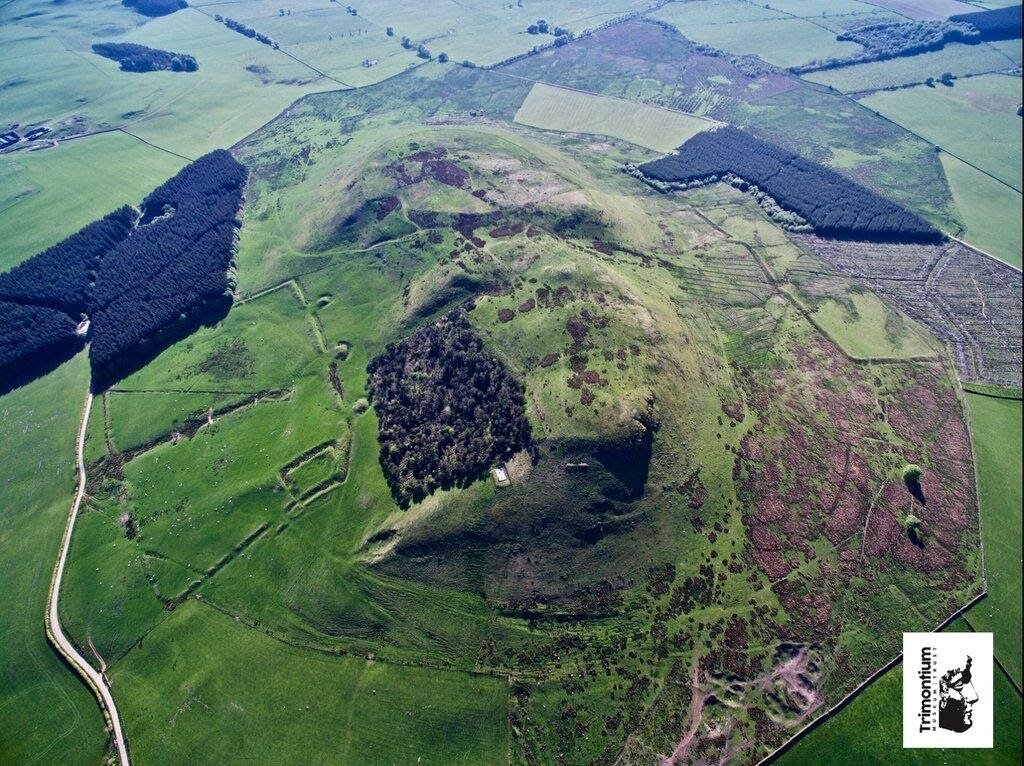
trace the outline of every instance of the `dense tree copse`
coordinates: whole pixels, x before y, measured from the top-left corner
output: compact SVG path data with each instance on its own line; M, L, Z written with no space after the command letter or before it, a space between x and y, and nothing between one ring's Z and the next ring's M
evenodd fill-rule
M97 54L109 59L119 62L121 70L133 72L168 71L194 72L198 69L197 61L191 55L166 51L132 43L98 43L92 45L92 50Z
M982 41L980 33L970 24L947 21L882 22L860 26L837 35L836 40L856 43L864 47L862 52L845 57L816 60L804 65L792 68L793 72L801 73L842 67L872 61L884 60L942 49L947 43L956 42L972 44Z
M512 377L499 358L486 350L461 308L428 325L400 343L388 346L369 366L369 388L380 422L381 464L396 499L403 505L420 500L438 488L448 488L479 478L493 465L529 445L530 437L523 387Z
M125 206L0 276L0 385L7 385L22 366L42 367L63 351L74 348L84 340L75 332L82 315L88 316L94 381L102 385L220 311L231 306L233 283L231 268L246 171L229 153L220 149L193 162L143 200L140 215L132 208Z
M0 391L4 391L10 378L35 363L41 357L48 357L75 350L83 341L75 332L77 323L64 312L48 307L0 301Z
M132 235L100 260L92 304L93 338L90 353L95 372L100 380L110 376L123 360L147 351L155 339L172 336L198 320L212 308L230 304L233 285L229 279L246 171L227 151L217 150L195 161L149 195L141 204L142 220Z
M89 313L92 289L101 257L128 236L135 224L137 213L130 206L125 206L90 224L61 242L33 257L0 276L0 300L51 307L65 312L75 318L81 313Z
M1022 7L1019 3L1013 6L958 15L950 17L949 22L969 24L979 31L982 40L1019 39L1022 35Z
M922 218L830 169L732 127L726 127L698 134L682 145L676 153L640 166L642 176L664 189L719 180L731 173L770 197L778 206L801 217L819 234L837 238L890 241L940 241L943 235Z
M141 14L151 17L156 17L170 14L187 7L187 2L184 0L122 0L122 5L135 10Z

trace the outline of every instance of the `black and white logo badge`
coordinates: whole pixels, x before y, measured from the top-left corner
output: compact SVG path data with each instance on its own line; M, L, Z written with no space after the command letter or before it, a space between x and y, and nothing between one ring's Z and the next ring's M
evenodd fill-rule
M903 748L991 748L993 744L993 643L992 633L903 633L904 666L903 685Z

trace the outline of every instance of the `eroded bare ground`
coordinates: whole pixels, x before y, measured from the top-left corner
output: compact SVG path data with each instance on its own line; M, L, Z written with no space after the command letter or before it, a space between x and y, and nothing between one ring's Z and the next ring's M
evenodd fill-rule
M1021 381L1022 347L1022 280L1020 271L984 255L957 241L936 245L906 245L828 240L811 235L792 235L793 239L841 273L861 280L891 303L925 325L950 346L962 379L1020 386Z

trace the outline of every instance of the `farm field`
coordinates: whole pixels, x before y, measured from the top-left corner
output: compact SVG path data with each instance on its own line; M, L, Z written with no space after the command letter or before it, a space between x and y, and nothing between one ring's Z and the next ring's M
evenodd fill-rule
M985 3L972 4L955 0L876 0L875 4L890 10L909 19L930 20L941 20L953 15L974 12L979 5L984 7Z
M185 160L147 145L133 137L119 132L111 132L66 142L57 150L52 150L4 155L0 164L0 223L5 234L0 240L0 268L6 270L73 233L88 223L124 204L134 204L153 188L174 174L185 164ZM133 167L133 173L125 177L111 160L113 156Z
M50 646L41 625L56 556L75 485L73 454L75 436L88 384L88 363L83 353L45 377L0 398L0 510L0 536L5 542L0 567L7 595L0 617L0 631L6 637L0 648L0 674L4 679L0 717L0 760L6 763L43 762L65 764L99 763L106 747L102 716L91 693L66 667Z
M962 764L989 764L993 766L1016 763L1021 758L1021 698L1007 680L996 671L995 686L995 750L942 749L938 750L903 749L901 721L903 668L901 664L887 673L856 698L844 711L806 736L776 762L785 766L809 766L820 763L826 757L831 763L853 766L864 764L892 764L912 766L934 763L937 757L950 766ZM967 630L966 626L959 622L953 630Z
M671 3L654 12L652 16L675 26L685 36L697 42L737 54L753 54L778 67L797 66L821 59L851 55L861 51L861 46L851 42L837 41L835 32L809 20L766 11L744 3L731 6L743 20L713 21L704 22L690 15L690 3ZM710 6L705 12L714 12L716 6Z
M134 754L142 762L155 762L167 758L198 763L224 763L243 753L255 761L296 759L311 763L344 762L383 764L406 761L428 764L491 764L504 758L507 748L507 700L505 679L377 663L364 657L332 656L292 647L193 600L179 608L148 636L146 642L110 670L116 685L134 689L125 707ZM183 675L172 670L179 664L201 659Z
M1021 268L1022 239L1020 223L1021 219L1022 197L1019 193L959 160L944 153L941 157L953 197L965 229L960 236L966 241L1017 267Z
M193 4L208 14L218 13L243 22L279 42L284 51L354 86L369 85L419 62L414 48L423 43L434 56L445 53L454 61L471 61L480 65L489 65L553 41L552 35L529 34L526 28L543 15L552 24L562 26L577 34L628 13L646 9L647 4L634 0L604 0L594 3L581 3L574 0L558 0L534 7L511 3L499 7L492 3L446 0L427 5L411 5L393 0L370 0L357 6L357 15L348 14L343 6L323 0L300 0L285 7L286 15L278 14L282 6L262 0L244 0L225 5L215 1ZM413 50L404 50L400 44L402 37L410 38ZM372 67L363 67L362 61L368 58L378 61ZM386 36L387 27L394 29L394 36Z
M86 14L63 47L54 35L68 28L69 20L43 6L38 14L4 26L6 56L0 67L0 74L8 83L4 90L5 112L22 125L47 124L58 137L119 126L160 147L193 159L216 147L230 145L260 126L290 103L309 91L342 87L297 61L232 31L192 8L135 26L142 17L123 8L116 14L122 27L111 28L89 12L72 11ZM117 63L93 54L88 47L97 35L194 55L199 67L197 72L121 72ZM1 12L9 17L14 15L12 4Z
M941 49L910 56L812 72L802 75L804 79L834 88L845 93L862 93L924 83L930 77L936 79L947 71L960 78L1005 70L1013 66L1013 62L996 44L984 43L976 45L950 43ZM936 88L947 87L940 84Z
M547 130L602 135L620 139L660 152L671 152L695 134L717 124L709 120L678 112L642 105L638 105L622 100L582 93L536 83L516 113L515 122Z
M902 632L928 630L989 591L947 630L996 633L996 749L935 753L948 764L1020 762L1021 277L1019 75L959 76L952 86L912 86L923 69L1011 68L1015 42L948 49L849 72L826 88L785 68L860 49L834 37L858 24L977 9L959 2L776 0L482 2L205 0L152 19L110 0L72 6L27 0L0 8L0 95L22 122L50 124L54 140L0 154L0 314L0 373L28 347L50 368L0 379L0 576L12 585L0 623L0 762L115 764L120 759L95 698L45 638L41 617L76 482L75 435L81 425L83 494L60 585L59 620L70 644L108 680L135 763L583 764L927 763L926 752L900 748L901 666L887 672L828 720L787 745L899 652ZM100 39L195 55L199 71L126 71L89 50ZM94 228L11 274L7 270L122 204L135 204L183 168L181 185L156 190L123 227ZM113 264L133 302L116 329L125 342L101 376L95 355L112 347L102 321L120 295L102 293ZM46 344L55 312L69 349L61 365ZM668 157L686 141L710 150ZM87 390L95 394L88 422L79 423Z
M955 155L973 164L1016 190L1021 191L1021 141L1020 120L1016 113L1017 106L1021 101L1021 78L1005 75L986 75L956 81L953 87L938 86L933 88L922 86L894 92L878 92L861 100L864 104Z
M974 629L995 632L995 653L1019 687L1022 675L1020 636L1021 632L1020 567L1013 565L1020 561L1022 553L1020 513L1021 503L1021 429L1022 409L1020 400L1002 399L971 393L967 397L971 413L979 475L980 495L989 589L989 597L972 609L967 616Z

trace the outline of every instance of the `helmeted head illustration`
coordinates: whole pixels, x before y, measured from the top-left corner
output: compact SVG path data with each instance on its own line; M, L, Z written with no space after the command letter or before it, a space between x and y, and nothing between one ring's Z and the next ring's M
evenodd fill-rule
M972 727L972 708L979 698L972 681L971 667L973 659L968 655L965 667L951 669L940 678L939 727L956 732L963 732Z

